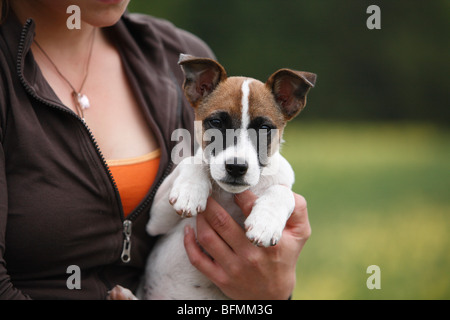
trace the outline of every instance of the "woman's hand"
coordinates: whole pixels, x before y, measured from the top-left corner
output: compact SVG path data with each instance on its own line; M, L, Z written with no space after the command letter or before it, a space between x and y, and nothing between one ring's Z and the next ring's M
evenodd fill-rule
M107 295L106 300L138 300L130 290L122 287L123 286L117 285L112 289L113 290L108 291Z
M296 282L296 264L299 255L305 243L311 234L311 230L308 218L306 201L303 197L294 193L295 201L295 208L285 227L281 240L276 246L266 248L254 246L245 236L245 232L215 200L210 197L205 211L197 216L197 244L194 231L190 226L185 229L185 247L191 263L221 289L225 295L233 299L288 299L292 293ZM245 215L249 215L257 197L249 190L235 196L235 200ZM204 248L211 256L206 255L199 246Z

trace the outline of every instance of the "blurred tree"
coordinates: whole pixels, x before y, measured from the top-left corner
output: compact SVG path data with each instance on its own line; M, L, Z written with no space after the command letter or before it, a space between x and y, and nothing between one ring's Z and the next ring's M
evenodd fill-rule
M170 20L176 25L197 35L209 44L230 75L245 75L257 78L263 81L278 68L286 67L318 73L317 87L310 93L309 104L301 116L304 119L428 120L448 124L450 119L450 61L450 0L425 1L421 0L373 1L357 1L233 0L222 1L190 0L145 1L131 0L130 11L147 13ZM366 26L367 15L366 10L370 4L377 4L381 10L381 30L369 30Z

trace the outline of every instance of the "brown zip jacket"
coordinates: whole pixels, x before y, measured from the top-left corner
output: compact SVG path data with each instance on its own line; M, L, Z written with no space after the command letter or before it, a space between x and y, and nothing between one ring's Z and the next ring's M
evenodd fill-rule
M111 288L118 284L135 291L144 270L146 259L155 241L144 232L153 198L159 185L172 168L170 153L177 141L170 141L173 129L184 127L192 131L193 113L180 88L184 77L177 63L179 53L188 53L196 56L213 57L211 50L200 40L188 32L176 28L167 21L139 14L126 13L116 25L106 28L106 32L117 45L130 82L147 121L157 138L162 151L159 170L154 184L144 200L125 220L118 191L107 165L91 131L77 115L62 104L43 77L30 50L34 35L34 22L30 19L23 27L12 13L0 27L0 299L104 299ZM77 273L71 266L79 267L81 277L77 278ZM79 279L80 290L72 286Z

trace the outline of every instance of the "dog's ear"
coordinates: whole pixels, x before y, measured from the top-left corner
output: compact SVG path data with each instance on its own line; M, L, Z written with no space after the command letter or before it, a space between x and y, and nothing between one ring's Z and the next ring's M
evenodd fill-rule
M193 107L197 106L199 102L213 91L221 81L225 80L227 76L225 69L217 62L211 59L194 57L190 55L181 54L178 63L181 67L184 73L185 77L183 88L186 96Z
M288 69L280 69L270 76L266 83L266 85L272 93L286 120L290 120L296 116L306 106L306 96L310 88L315 86L316 79L316 75L312 73L292 70Z

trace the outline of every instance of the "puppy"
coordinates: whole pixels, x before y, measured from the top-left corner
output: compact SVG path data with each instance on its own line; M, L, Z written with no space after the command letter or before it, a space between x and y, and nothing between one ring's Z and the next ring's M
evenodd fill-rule
M184 219L179 217L193 217L205 210L208 197L212 196L245 229L247 238L256 245L266 247L276 245L280 239L287 220L293 211L295 203L291 188L294 182L294 173L288 162L280 155L279 150L283 130L287 122L296 116L306 106L306 96L310 88L315 86L316 75L311 73L282 69L271 75L266 83L247 77L228 77L224 68L217 61L181 54L179 63L185 75L183 90L195 113L196 125L196 137L199 147L194 156L183 159L163 183L156 194L147 229L150 236L162 235L149 257L144 280L137 296L142 299L228 299L225 295L208 279L190 264L183 244L184 228L189 223L195 230L196 218ZM249 189L259 197L247 220L234 201L234 195Z

